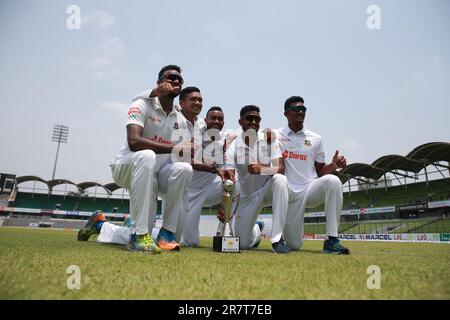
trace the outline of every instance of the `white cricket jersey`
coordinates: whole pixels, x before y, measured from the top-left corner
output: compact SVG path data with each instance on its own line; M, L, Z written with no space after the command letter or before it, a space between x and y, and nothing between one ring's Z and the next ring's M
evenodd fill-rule
M161 143L168 144L172 143L171 139L175 130L181 129L188 130L187 121L181 113L179 107L174 105L172 110L168 116L162 107L158 97L150 98L148 96L149 91L145 91L145 92L133 99L133 103L129 107L126 125L135 124L144 128L143 137L150 140ZM132 152L129 147L128 142L125 142L124 146L119 151L116 157L112 162L116 161L125 155ZM166 159L170 158L170 154L157 154L157 161L160 163Z
M304 191L312 181L319 177L318 176L314 164L316 162L321 163L325 163L325 154L323 149L321 136L305 128L295 133L287 126L276 130L276 131L285 165L285 173L290 189L295 192Z
M207 126L204 120L200 118L197 118L197 119L194 124L194 125L188 120L185 117L188 131L191 136L192 137L196 138L195 135L199 133L202 134L206 130L206 126ZM183 117L185 116L181 113L183 116Z
M194 139L194 143L199 146L203 146L203 134L205 131L207 126L204 120L198 117L194 123L194 124L185 118L186 120L187 127L190 137ZM198 189L205 187L205 184L210 183L210 179L211 173L200 171L194 170L192 178L189 185L189 188ZM196 159L201 161L202 157L202 148L197 148L194 150ZM181 113L183 117L185 116Z
M276 140L269 145L267 143L263 133L258 132L257 136L257 140L253 148L249 148L244 142L242 133L232 142L226 152L226 164L232 166L237 170L238 180L240 187L240 193L241 197L247 196L261 188L272 176L271 175L249 174L247 166L258 162L272 166L271 161L282 157L278 141Z
M205 133L203 134L202 148L201 150L197 150L196 159L201 161L207 164L211 164L215 163L219 165L223 163L223 146L225 139L221 132L217 130L214 136L215 138L213 142L210 136ZM207 171L194 170L192 178L189 187L195 189L200 189L211 183L217 175L216 173L206 172Z

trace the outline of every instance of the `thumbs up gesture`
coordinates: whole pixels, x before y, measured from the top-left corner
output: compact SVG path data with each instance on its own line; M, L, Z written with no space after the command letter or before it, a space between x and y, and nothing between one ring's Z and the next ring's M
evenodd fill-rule
M332 160L332 164L335 165L336 169L339 168L345 168L346 166L346 160L344 156L340 156L338 151L337 149L334 155Z

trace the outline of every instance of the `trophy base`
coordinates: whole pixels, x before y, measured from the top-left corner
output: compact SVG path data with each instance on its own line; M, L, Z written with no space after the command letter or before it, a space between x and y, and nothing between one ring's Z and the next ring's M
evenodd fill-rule
M230 237L214 236L213 239L213 251L218 252L229 252L233 253L240 252L239 245L239 238L237 237Z

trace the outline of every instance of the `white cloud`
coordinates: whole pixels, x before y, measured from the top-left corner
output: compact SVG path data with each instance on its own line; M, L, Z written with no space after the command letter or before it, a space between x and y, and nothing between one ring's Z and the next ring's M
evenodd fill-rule
M82 25L96 24L101 27L103 28L111 25L115 23L115 18L109 13L105 11L92 11L94 12L88 14L84 16L82 16L81 21Z
M100 47L101 51L97 56L90 64L92 67L101 68L112 66L125 50L123 42L117 37L113 37L115 38L110 38L101 43Z
M96 58L90 63L91 66L100 68L112 65L113 63L113 59L110 58L105 56L100 56Z
M99 104L101 108L114 111L119 112L123 114L124 113L128 110L129 106L129 104L127 103L117 101L113 101L111 102L100 102Z
M357 141L352 139L348 139L350 140L345 141L343 145L343 147L347 150L357 149L362 145Z
M93 80L101 80L106 78L115 76L120 74L121 73L117 70L112 70L110 71L97 71L93 72L90 76Z

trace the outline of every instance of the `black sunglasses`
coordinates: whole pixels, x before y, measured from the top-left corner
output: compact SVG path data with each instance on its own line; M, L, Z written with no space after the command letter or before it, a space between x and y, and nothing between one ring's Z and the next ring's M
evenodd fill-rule
M257 123L261 122L261 117L256 115L248 115L244 117L245 120L249 122L251 122L255 121Z
M292 106L288 108L287 111L302 112L306 112L307 108L304 106Z
M175 74L170 74L165 77L166 78L172 81L177 81L178 79L178 82L182 85L184 82L183 78L179 75Z

